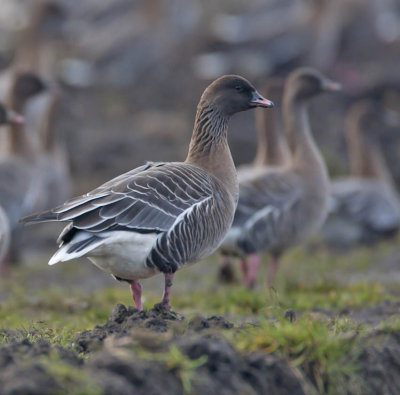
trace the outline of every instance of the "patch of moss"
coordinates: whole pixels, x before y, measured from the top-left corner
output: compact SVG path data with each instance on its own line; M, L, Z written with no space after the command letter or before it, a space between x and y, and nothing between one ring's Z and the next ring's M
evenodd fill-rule
M197 359L190 359L178 349L175 345L171 345L167 352L162 353L158 352L150 352L143 349L138 353L140 357L146 360L159 362L163 364L167 370L173 372L180 380L185 394L191 394L192 383L195 378L195 370L204 365L207 361L207 356L204 355Z
M358 355L356 351L355 344L358 338L358 333L348 323L340 328L341 332L336 332L340 326L327 325L324 321L312 319L305 316L293 324L283 319L273 322L262 320L259 325L249 327L236 333L232 340L238 349L245 352L262 351L279 355L289 359L292 365L301 369L311 378L320 393L340 394L345 393L348 386L362 386L357 375L358 370L357 361Z

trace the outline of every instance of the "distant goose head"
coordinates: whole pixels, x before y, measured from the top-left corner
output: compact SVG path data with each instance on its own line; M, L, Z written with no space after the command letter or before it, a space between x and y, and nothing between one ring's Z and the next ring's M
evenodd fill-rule
M253 108L260 107L268 108L273 107L273 103L260 95L251 83L244 78L236 75L226 75L216 80L207 87L202 96L200 103L200 105L206 104L216 109L224 116L232 116L233 114Z
M40 78L33 74L29 73L24 73L17 76L14 82L13 89L13 95L20 101L25 101L45 91L47 88L44 82Z
M329 79L316 70L309 68L299 68L290 74L287 80L286 88L289 92L291 97L295 97L296 99L305 100L309 99L321 93L341 90L341 86L340 84Z
M24 120L23 116L22 116L8 108L1 103L0 104L0 125L9 124L23 124Z

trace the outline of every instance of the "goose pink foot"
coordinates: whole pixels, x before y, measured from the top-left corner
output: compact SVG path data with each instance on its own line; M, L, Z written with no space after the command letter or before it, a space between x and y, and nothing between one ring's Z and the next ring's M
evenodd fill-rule
M136 309L140 310L139 311L143 310L142 305L141 297L142 293L142 285L138 282L133 281L130 283L130 287L134 302Z
M249 256L248 261L248 278L247 285L249 289L254 289L256 282L258 274L260 263L261 260L259 255L258 254L254 254Z

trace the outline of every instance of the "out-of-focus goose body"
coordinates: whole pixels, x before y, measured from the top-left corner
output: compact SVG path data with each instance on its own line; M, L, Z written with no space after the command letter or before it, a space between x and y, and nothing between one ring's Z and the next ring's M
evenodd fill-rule
M37 139L32 134L27 132L25 125L19 124L13 124L9 126L8 134L10 143L8 155L0 157L0 205L2 205L8 215L11 227L14 228L18 223L19 218L35 208L35 205L39 197L41 184L38 165L40 155L38 143ZM33 74L21 74L16 77L13 84L11 92L10 102L13 108L19 112L24 113L28 102L34 97L45 91L46 88L42 81Z
M321 226L327 216L329 191L329 182L325 164L312 137L307 116L306 105L309 98L325 91L338 89L339 85L330 81L312 69L303 68L295 71L289 76L285 84L282 109L285 134L290 150L290 158L284 166L267 167L253 175L249 174L240 180L240 196L233 224L222 245L222 253L243 257L242 265L248 286L254 287L260 261L260 252L269 251L273 258L268 268L268 285L272 286L280 255L289 247L304 242ZM245 262L247 257L249 265Z
M141 309L141 286L139 280L162 272L165 276L165 287L162 305L169 307L170 288L175 271L185 265L207 256L217 248L231 225L238 196L238 188L236 172L227 141L227 123L232 114L258 106L267 107L273 105L260 96L249 82L239 76L225 76L213 82L204 92L197 109L195 124L186 162L158 163L149 163L122 175L104 184L90 193L71 200L58 208L26 218L24 222L63 221L71 222L59 236L60 248L50 260L50 264L82 256L86 256L99 267L119 279L130 282L136 308Z
M345 135L349 152L351 172L349 177L335 180L331 183L332 204L330 217L324 227L324 238L330 243L340 245L349 245L355 242L372 242L395 234L400 226L400 200L396 190L395 185L380 148L379 135L379 128L385 127L385 110L376 103L368 100L363 100L353 105L350 109L346 118L345 127ZM381 118L380 126L375 124Z
M3 274L5 267L5 259L8 252L10 243L11 235L10 223L7 214L4 210L2 206L0 206L0 274ZM11 124L19 124L23 123L23 118L19 115L8 109L2 104L0 102L0 125Z
M0 204L7 215L12 232L10 260L15 262L19 260L20 256L20 242L23 234L18 230L18 221L22 216L27 214L35 208L41 196L41 190L42 180L39 163L40 159L40 153L37 138L21 124L13 124L8 127L9 147L6 155L0 156ZM20 113L25 114L26 108L28 103L40 94L45 91L46 87L40 79L34 75L30 74L22 74L16 76L12 86L10 97L11 107L15 109Z

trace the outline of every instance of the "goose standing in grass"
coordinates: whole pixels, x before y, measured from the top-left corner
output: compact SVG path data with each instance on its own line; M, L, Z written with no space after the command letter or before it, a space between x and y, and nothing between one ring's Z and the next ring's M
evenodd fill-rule
M9 246L11 237L11 233L9 221L6 213L0 205L0 274L3 274L5 266L4 262L9 249ZM11 124L23 124L23 117L18 114L7 108L0 102L0 125Z
M249 175L254 176L260 172L263 173L272 166L273 167L282 166L286 164L290 158L289 151L282 129L282 121L281 106L283 90L283 79L277 78L270 78L267 82L266 87L263 92L264 95L272 100L274 104L274 111L265 111L261 109L255 110L255 119L257 134L257 149L255 157L252 163L239 166L237 169L239 184L242 179L246 179ZM219 277L220 281L227 283L233 282L235 277L231 257L227 255L222 254L222 261L219 273ZM244 282L248 284L248 266L246 260L242 259L240 265Z
M260 254L266 250L273 256L268 266L267 286L272 287L282 253L292 246L306 241L314 232L318 230L326 218L328 210L329 182L326 166L311 134L306 106L309 99L327 91L337 91L341 86L331 81L313 69L301 68L291 73L285 83L282 108L284 132L290 151L290 158L284 166L272 167L266 166L253 174L249 173L240 180L240 197L233 224L222 244L222 252L229 255L240 256L243 260L242 266L247 267L247 286L254 287L260 262Z
M383 155L379 139L383 129L391 126L390 114L376 101L366 99L356 103L350 108L345 121L345 133L350 161L350 177L334 180L331 185L332 201L332 210L327 222L324 227L324 239L329 243L344 246L357 242L370 243L394 235L400 227L400 202L392 176Z
M27 131L25 125L15 123L8 126L8 134L9 146L6 155L0 157L0 204L6 212L11 228L13 232L11 246L11 260L18 260L19 242L20 232L15 231L20 217L29 213L36 207L41 195L41 178L39 170L40 153L37 138L34 134ZM9 102L10 107L22 114L25 114L28 103L46 90L46 86L39 78L32 74L17 75L13 83L10 95Z
M75 258L86 256L97 266L117 279L129 282L136 309L142 309L140 280L162 273L165 277L165 287L161 307L170 308L170 292L175 272L184 266L206 257L216 250L231 225L238 198L238 185L236 172L227 140L228 121L235 113L257 107L272 107L272 103L262 97L248 81L241 77L231 75L219 78L205 90L199 102L188 154L185 162L149 163L122 175L104 184L91 192L71 200L54 209L22 219L26 223L53 221L66 221L71 223L64 228L59 238L60 248L49 261L50 265Z

